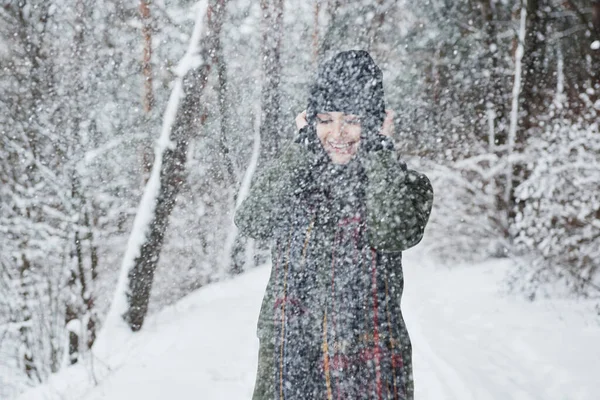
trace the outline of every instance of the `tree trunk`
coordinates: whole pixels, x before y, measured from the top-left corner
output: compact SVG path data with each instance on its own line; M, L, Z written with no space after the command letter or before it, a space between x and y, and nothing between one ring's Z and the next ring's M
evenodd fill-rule
M339 13L340 9L342 5L342 0L329 0L327 6L327 14L329 14L329 20L326 31L322 36L319 51L319 56L322 57L326 56L332 49L335 45L336 35L339 29L338 25Z
M386 0L375 0L375 10L374 15L370 23L368 37L368 50L372 53L376 53L376 44L380 41L381 29L385 21L386 11Z
M312 62L315 67L318 65L319 53L319 22L320 6L321 0L315 0L313 12L313 20L314 22L312 38L312 46L313 50L312 55Z
M152 68L151 64L152 46L152 22L148 0L140 0L139 8L142 20L143 27L142 29L144 41L143 59L142 68L144 79L144 109L146 113L150 112L154 103L154 99L152 83Z
M21 325L19 329L19 334L21 347L19 348L21 365L29 379L37 383L41 383L43 379L37 366L34 352L32 351L31 334L29 323L32 319L31 309L29 305L30 301L30 291L29 287L31 284L30 279L31 265L26 256L22 253L21 260L21 264L19 277L21 292L21 307L20 311L21 315Z
M261 157L262 161L268 161L274 158L279 150L283 134L281 122L281 102L280 87L282 66L281 61L281 50L283 15L283 0L261 0L263 31L262 41L263 71L263 80L261 106L262 111L261 124L261 142L263 146Z
M521 103L522 81L523 71L524 67L523 62L527 36L528 7L527 0L523 0L520 16L520 22L518 34L518 41L515 53L515 68L512 98L510 125L507 141L507 153L506 155L509 159L507 163L507 174L504 203L508 205L507 213L509 222L514 219L514 207L515 203L514 194L514 189L518 182L515 175L518 170L520 163L514 164L510 159L514 153L520 151L517 149L519 126L519 107Z
M261 144L260 129L261 124L259 119L261 112L258 108L255 113L256 118L254 126L254 138L251 159L242 179L238 192L236 193L235 208L239 207L243 201L247 196L250 189L252 178L256 170L257 165L260 153ZM244 271L242 266L252 266L256 265L253 254L254 239L240 236L236 225L232 223L232 232L235 236L233 243L233 252L232 257L233 265L232 274L238 274Z
M150 121L154 103L152 66L151 62L152 52L152 23L149 0L140 0L139 9L142 21L142 34L144 43L142 61L142 72L144 81L143 96L142 100L144 111L146 115L146 121ZM145 141L140 146L142 169L142 186L146 185L152 169L153 157L151 146Z
M212 58L212 64L216 69L218 79L218 83L216 89L219 106L220 130L218 144L223 163L222 168L222 181L226 187L235 186L236 174L227 139L227 131L229 127L228 111L227 107L228 103L227 94L227 65L224 56L224 51L222 41L222 34L221 27L217 26L212 38L211 48L215 49L211 52Z
M595 85L596 88L600 86L600 49L596 47L595 49L592 49L592 57L593 63L591 71L592 79L592 85ZM595 0L592 5L592 22L594 29L593 40L596 42L600 42L600 0ZM600 98L600 95L596 89L596 99Z
M525 144L528 130L537 125L537 116L541 115L545 106L545 92L547 81L544 66L545 56L545 37L547 36L546 27L548 17L544 8L549 7L545 0L525 0L527 15L527 23L524 48L523 61L523 84L521 106L523 110L523 124L515 143L517 147L521 147Z
M485 35L485 45L486 51L481 65L489 74L485 82L486 115L488 130L488 148L490 153L495 153L499 159L506 157L506 145L508 137L506 127L507 109L506 105L507 99L505 88L504 73L500 67L502 56L498 39L498 32L496 27L497 17L491 4L490 0L479 0ZM495 209L497 213L496 223L506 238L510 237L507 218L509 206L506 202L505 193L502 189L506 187L507 176L503 174L496 174L493 178L493 189L496 194L495 199ZM503 254L503 249L497 249L498 254Z
M94 309L94 296L92 283L93 275L86 266L83 242L86 235L82 236L80 221L87 223L87 203L78 170L72 170L71 175L71 205L79 215L78 222L74 227L73 242L75 260L72 261L68 283L71 296L66 306L65 323L68 334L68 360L71 365L77 363L81 352L89 349L95 337L95 325L93 321ZM73 111L72 131L77 143L81 141L84 134L81 127L83 110L81 106L86 89L83 78L77 70L73 75L73 92L71 96L76 100ZM86 31L86 9L83 0L78 0L76 4L76 24L82 28L76 30L72 47L72 57L78 57L84 50L84 35ZM91 227L88 227L91 236ZM84 326L87 319L88 323Z
M511 117L507 156L511 157L513 153L523 153L529 137L538 125L537 118L545 112L545 104L548 98L548 88L550 81L545 65L546 57L546 42L549 5L546 0L523 0L522 6L525 10L527 18L521 28L525 30L522 40L520 31L514 59L522 58L517 72L522 75L522 89L518 99L520 105L516 106L513 102L511 114L515 113ZM517 204L514 191L527 177L527 169L523 162L509 162L508 180L506 184L505 201L508 208L508 224L512 225L518 211L524 204ZM516 94L513 90L513 101ZM518 54L521 47L522 54Z
M90 265L87 283L82 280L82 285L85 285L85 290L82 290L82 299L83 299L86 312L86 323L85 327L86 331L86 349L91 349L96 339L97 332L96 331L98 323L97 318L97 314L95 308L95 299L94 295L95 291L95 282L97 278L98 257L96 245L94 241L93 228L91 219L90 219L87 209L84 213L84 222L88 230L86 237L89 243L90 259Z

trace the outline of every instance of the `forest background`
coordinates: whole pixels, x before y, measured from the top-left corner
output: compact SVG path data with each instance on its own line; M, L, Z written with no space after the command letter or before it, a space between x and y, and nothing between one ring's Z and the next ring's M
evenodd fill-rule
M195 289L265 263L266 246L238 235L231 216L247 189L249 176L278 154L295 133L294 117L306 107L307 92L319 62L344 49L367 49L383 70L387 106L396 111L395 143L405 162L431 177L437 198L422 247L442 263L479 261L492 257L513 257L516 267L506 279L506 287L533 300L539 296L578 296L600 300L600 0L432 0L413 2L402 0L141 0L134 2L104 0L0 1L0 398L8 398L47 379L49 375L79 361L94 344L111 310L135 332L143 327L144 316L178 300ZM114 287L125 295L120 305Z

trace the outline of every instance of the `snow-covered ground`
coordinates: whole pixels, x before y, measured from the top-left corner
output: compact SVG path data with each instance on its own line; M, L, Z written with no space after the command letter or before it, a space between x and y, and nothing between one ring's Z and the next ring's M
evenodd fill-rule
M543 300L533 303L504 294L500 281L511 265L508 261L496 261L474 266L457 266L451 269L434 266L420 254L408 252L405 258L405 275L406 285L403 306L406 322L413 342L416 400L487 400L596 400L600 398L600 321L589 304L567 300ZM263 293L269 275L269 267L262 267L229 281L203 288L149 319L143 330L127 343L123 343L123 352L106 361L112 371L95 386L90 372L80 366L71 368L54 377L49 384L26 393L20 400L98 400L165 399L242 400L251 398L256 369L258 342L255 336L255 326ZM95 360L95 371L101 371L102 364Z

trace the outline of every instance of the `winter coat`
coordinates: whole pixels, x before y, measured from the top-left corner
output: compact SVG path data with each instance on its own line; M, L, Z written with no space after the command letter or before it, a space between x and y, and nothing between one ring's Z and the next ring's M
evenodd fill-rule
M402 251L416 245L421 239L432 207L433 190L427 177L409 169L398 160L395 151L388 149L359 154L346 166L333 165L301 144L292 142L278 160L257 177L248 196L236 213L235 222L243 234L272 243L272 269L260 313L256 332L260 342L258 368L253 400L370 399L413 399L411 344L400 308L403 286Z

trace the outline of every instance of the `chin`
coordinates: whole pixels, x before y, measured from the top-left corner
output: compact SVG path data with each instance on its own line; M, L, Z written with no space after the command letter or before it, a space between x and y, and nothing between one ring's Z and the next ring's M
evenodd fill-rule
M351 161L354 156L354 154L350 155L345 155L329 154L330 159L333 164L342 165L347 164Z

